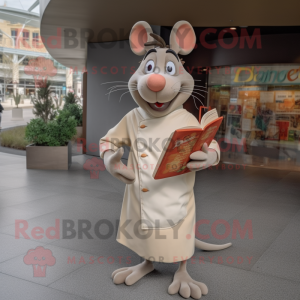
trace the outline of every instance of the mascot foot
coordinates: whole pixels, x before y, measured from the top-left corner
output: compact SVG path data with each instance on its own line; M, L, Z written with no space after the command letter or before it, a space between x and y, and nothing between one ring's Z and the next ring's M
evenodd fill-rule
M168 293L172 295L178 293L184 298L188 298L191 297L195 299L200 299L202 295L206 295L208 293L208 289L206 285L204 283L198 282L192 279L188 273L186 269L186 261L182 261L179 267L174 276L172 284L170 285L168 289Z
M122 268L115 270L112 274L113 282L116 284L120 284L124 283L127 285L132 285L149 273L154 270L154 267L151 261L146 260L140 264L137 265L132 267L128 267Z

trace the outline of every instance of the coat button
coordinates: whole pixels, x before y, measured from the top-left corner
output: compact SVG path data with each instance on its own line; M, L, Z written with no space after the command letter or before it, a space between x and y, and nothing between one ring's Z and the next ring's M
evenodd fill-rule
M142 156L141 157L143 158L148 156L148 155L144 153L140 155Z
M141 125L140 128L144 129L144 128L148 126L144 125Z
M149 190L145 188L143 188L142 191L144 192L148 192Z

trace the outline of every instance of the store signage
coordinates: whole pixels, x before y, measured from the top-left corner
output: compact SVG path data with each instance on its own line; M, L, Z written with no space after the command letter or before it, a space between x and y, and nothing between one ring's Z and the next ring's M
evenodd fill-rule
M246 67L248 66L238 67L231 67L232 84L242 84L244 83L248 85L271 84L300 84L300 66L283 66L277 65L279 66L254 66Z

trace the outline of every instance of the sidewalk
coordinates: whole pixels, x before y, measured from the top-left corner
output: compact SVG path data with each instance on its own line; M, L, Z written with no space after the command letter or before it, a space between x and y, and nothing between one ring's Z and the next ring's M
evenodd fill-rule
M115 269L135 265L141 261L139 256L116 241L116 231L121 209L125 185L104 171L99 172L97 179L91 179L91 174L83 166L91 156L81 155L72 158L72 165L69 171L27 170L25 157L0 153L0 253L0 299L49 299L53 300L106 299L158 299L183 300L178 294L171 296L166 293L178 265L174 264L155 263L155 271L150 273L133 286L112 284L111 274ZM202 300L280 299L291 300L300 299L300 271L299 254L300 210L299 187L300 173L246 167L236 171L219 168L197 172L195 183L196 220L208 220L209 224L202 224L199 228L201 234L210 236L207 242L217 243L233 242L233 246L222 251L210 252L195 250L193 258L188 260L188 270L194 279L206 283L210 292ZM35 249L39 246L51 251L56 260L55 265L49 265L44 277L34 277L34 266L24 264L24 257L30 249ZM244 229L247 219L252 221L253 237L249 238L248 231L243 238L238 233L235 239L232 232L222 241L212 233L212 224L220 219L232 228L235 219ZM24 220L28 226L26 238L21 234L19 239L15 238L16 220ZM63 221L74 222L74 236L69 239L64 236ZM79 235L79 224L90 224L90 228ZM106 221L100 229L103 236L97 235L96 223ZM224 234L225 230L224 224L220 224L216 230L219 235ZM56 221L59 225L56 238L51 238ZM108 230L106 224L111 224L113 231ZM75 259L70 264L69 258ZM51 234L45 233L52 229Z
M13 121L11 120L12 116L12 112L11 110L7 110L7 107L4 107L4 110L2 114L2 120L1 125L2 129L19 126L26 125L30 120L34 118L34 116L32 112L32 108L24 108L23 111L23 120L19 121Z

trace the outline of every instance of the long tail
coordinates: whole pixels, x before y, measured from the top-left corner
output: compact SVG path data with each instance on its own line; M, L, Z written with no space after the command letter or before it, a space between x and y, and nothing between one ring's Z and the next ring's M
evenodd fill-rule
M202 250L209 251L222 250L227 248L231 246L232 244L233 243L228 243L220 245L218 245L206 243L200 240L195 239L195 247Z

